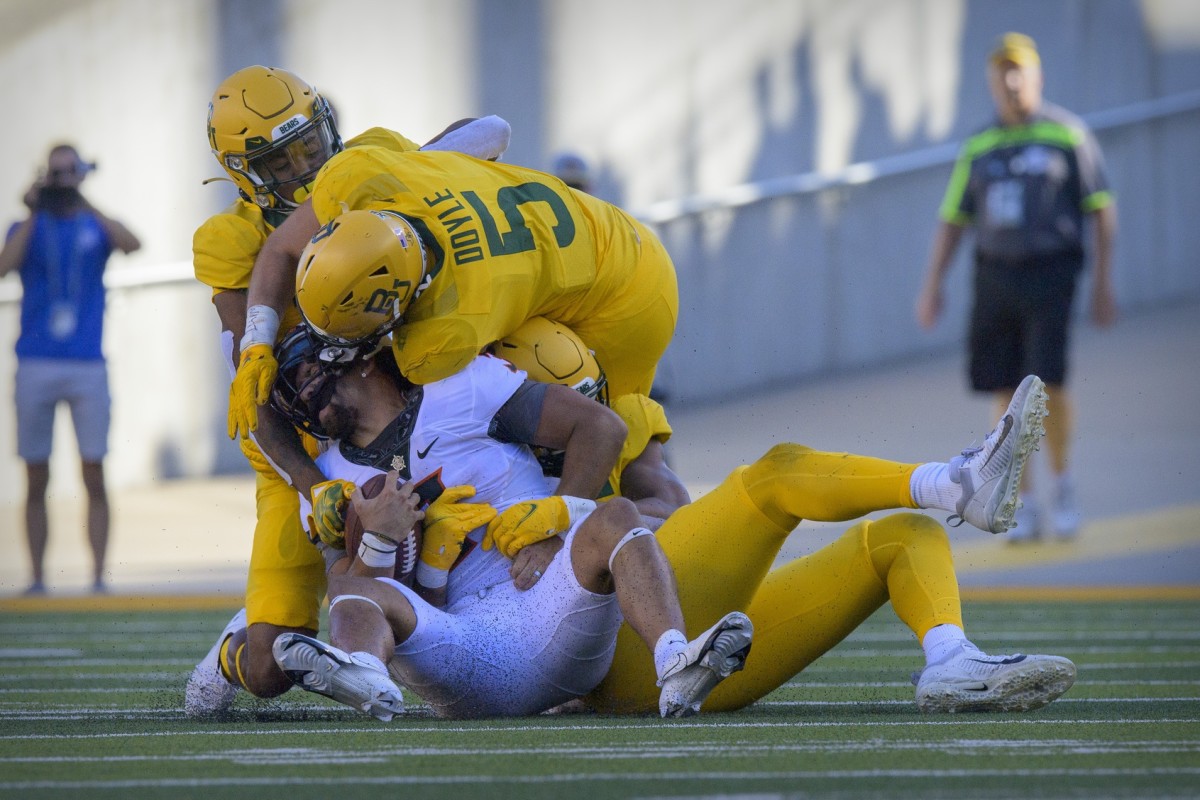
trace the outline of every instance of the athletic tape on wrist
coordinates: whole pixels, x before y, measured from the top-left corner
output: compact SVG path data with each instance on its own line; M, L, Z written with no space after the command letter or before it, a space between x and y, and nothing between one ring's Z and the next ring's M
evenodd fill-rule
M423 587L431 589L438 589L447 585L449 570L438 569L422 561L417 564L416 579L417 583Z
M280 321L278 313L268 305L252 305L247 310L245 332L240 344L240 351L243 352L251 346L258 344L274 345L278 332Z
M364 531L358 551L358 558L366 565L375 568L394 568L398 543L385 535L371 531Z
M653 535L649 529L643 527L639 527L631 530L616 544L612 551L608 560L608 566L610 574L613 570L613 565L615 557L623 547L636 538L647 535Z
M572 496L562 495L561 498L565 503L568 515L570 525L574 525L589 514L596 509L597 505L596 501Z
M339 603L346 600L356 600L368 603L374 606L382 613L384 613L382 607L375 601L367 597L359 595L339 595L330 601L329 607L330 611Z

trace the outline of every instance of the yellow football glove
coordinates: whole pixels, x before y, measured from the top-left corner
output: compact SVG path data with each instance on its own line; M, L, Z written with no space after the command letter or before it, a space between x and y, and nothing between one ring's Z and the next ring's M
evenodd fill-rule
M267 404L279 367L270 344L253 344L242 351L239 367L230 388L228 422L228 435L232 439L240 434L243 439L258 427L258 406Z
M276 476L277 472L268 460L254 440L250 438L240 439L240 448L243 454L247 459L254 470L268 477Z
M490 522L482 544L483 550L489 550L495 545L502 554L511 559L524 547L568 530L574 522L597 506L594 501L573 497L556 495L547 498L519 503L507 509Z
M356 485L352 482L336 479L313 485L311 490L312 512L308 519L309 525L309 538L315 544L320 541L333 548L345 549L345 513L351 497L356 490Z
M423 541L416 578L420 585L429 588L439 588L446 585L449 571L461 553L464 540L470 532L494 519L497 512L490 504L464 503L460 501L475 494L475 487L465 485L447 488L425 511Z

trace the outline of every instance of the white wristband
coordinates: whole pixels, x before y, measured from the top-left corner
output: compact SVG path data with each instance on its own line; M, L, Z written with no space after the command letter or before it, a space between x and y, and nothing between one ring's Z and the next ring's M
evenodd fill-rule
M358 551L358 558L369 567L378 568L395 568L398 544L390 538L372 531L364 531Z
M265 344L273 346L276 340L280 323L279 315L274 309L266 305L252 305L247 310L245 332L240 344L240 351L243 352L251 346L259 344Z
M416 581L420 586L431 589L438 589L447 585L449 570L444 570L433 567L422 561L417 564Z
M596 509L597 505L596 501L572 496L562 495L561 497L565 504L567 509L570 525L573 526Z

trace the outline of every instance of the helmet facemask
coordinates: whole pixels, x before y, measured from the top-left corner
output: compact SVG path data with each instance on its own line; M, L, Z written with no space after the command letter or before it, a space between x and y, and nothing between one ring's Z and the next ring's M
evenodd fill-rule
M212 152L244 197L264 209L285 215L305 200L320 167L343 148L336 126L332 107L311 85L286 70L253 65L231 75L218 87L209 106L208 135Z
M279 372L272 390L271 405L295 426L316 438L324 440L331 438L319 421L320 412L328 403L341 376L357 364L372 357L379 348L367 349L332 346L318 339L307 326L298 325L278 344L275 351L279 366Z
M294 125L290 133L245 153L230 153L225 156L224 165L228 171L240 174L255 187L253 200L260 206L293 209L306 199L318 171L332 156L341 151L342 145L328 104L320 97L315 104L317 110L311 120L305 120L300 114L283 123L279 129Z

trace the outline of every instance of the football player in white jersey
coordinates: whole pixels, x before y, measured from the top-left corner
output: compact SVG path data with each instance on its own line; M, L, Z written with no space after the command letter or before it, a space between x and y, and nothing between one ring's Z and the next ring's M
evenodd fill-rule
M330 581L332 647L298 632L281 635L273 647L278 664L297 684L387 720L403 708L400 693L387 671L423 697L439 715L455 718L533 714L589 692L607 673L622 617L653 653L662 716L691 715L720 680L743 667L753 631L746 615L733 611L689 643L671 568L632 503L618 498L597 509L594 501L625 442L625 428L617 416L570 389L531 381L502 359L481 355L459 374L419 387L405 387L387 367L388 355L342 362L347 354L300 330L281 345L277 406L314 432L340 441L316 460L325 475L362 485L382 472L394 477L370 500L357 493L351 501L364 527L356 567L341 576L335 562ZM416 505L434 500L424 537L418 583L446 590L444 611L394 579L362 577L360 573L392 574L396 547L422 515ZM563 543L545 566L533 566L533 587L521 589L513 578L533 562L513 563L506 555L550 536ZM554 495L530 449L519 441L565 450L564 472ZM487 504L497 511L461 524L458 512ZM436 503L438 497L459 498L474 492L474 503Z

